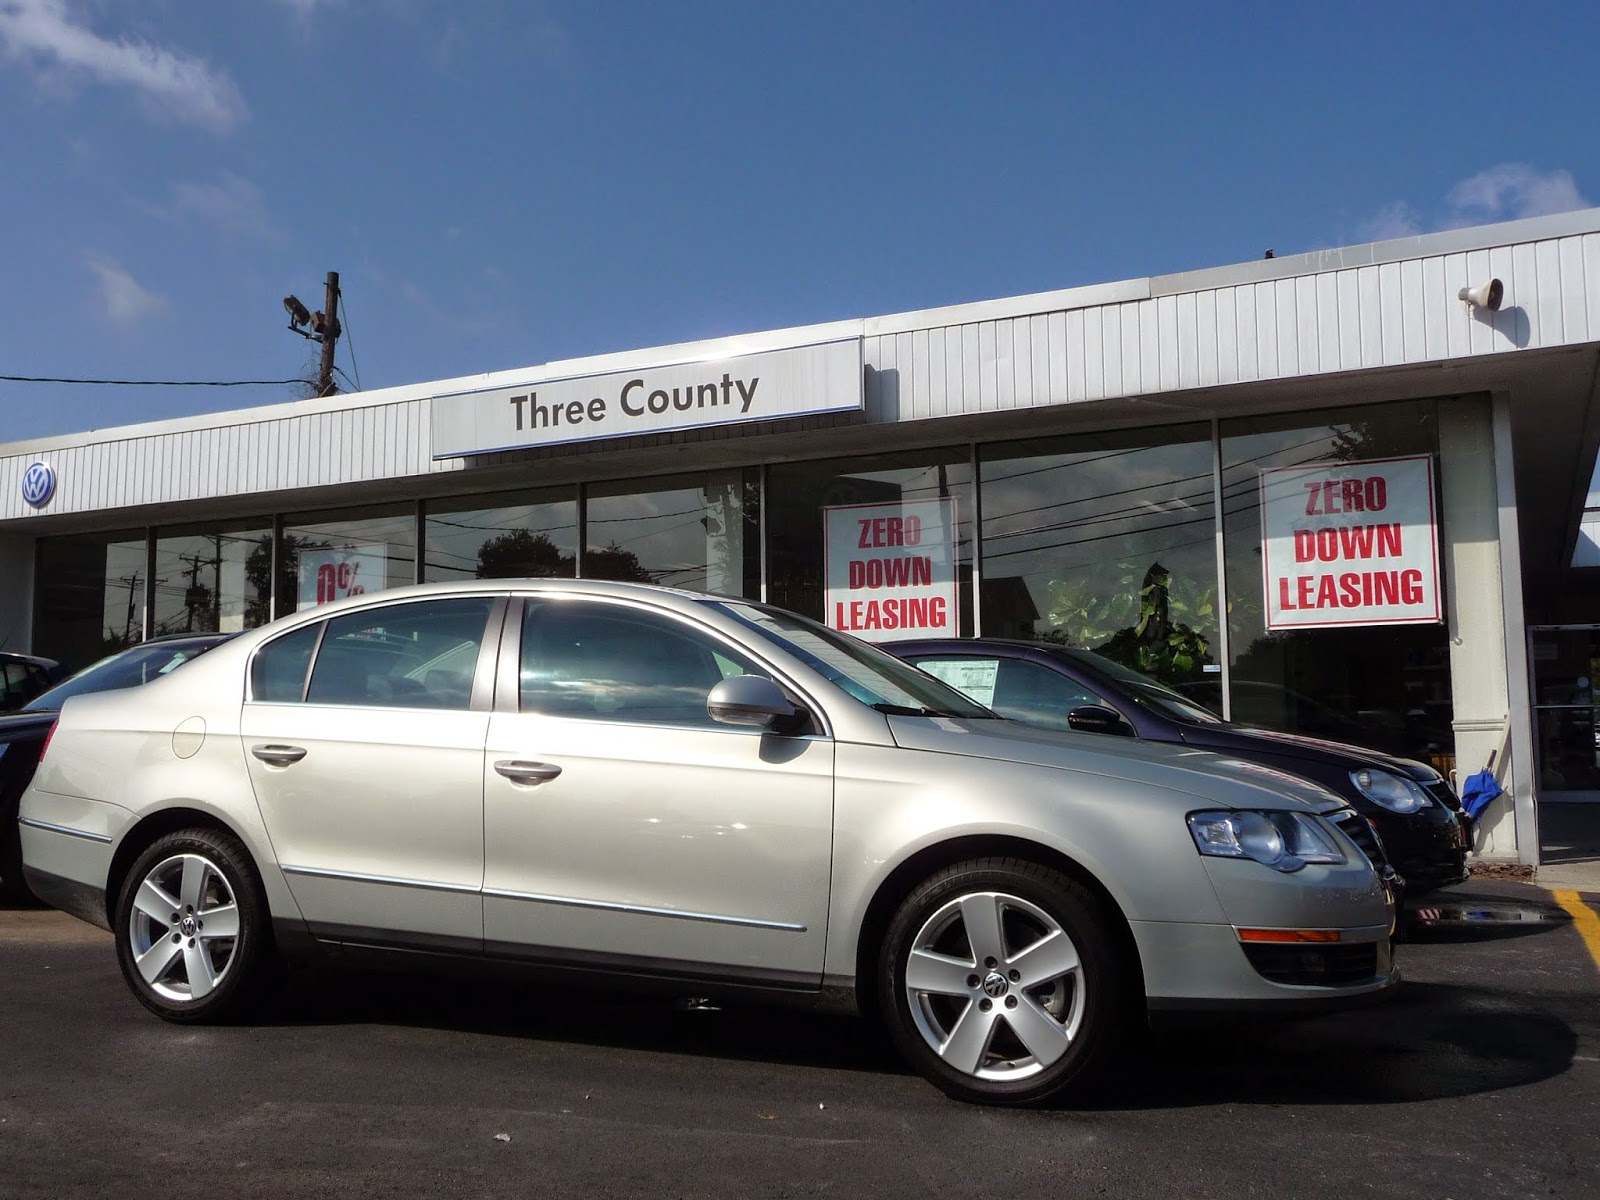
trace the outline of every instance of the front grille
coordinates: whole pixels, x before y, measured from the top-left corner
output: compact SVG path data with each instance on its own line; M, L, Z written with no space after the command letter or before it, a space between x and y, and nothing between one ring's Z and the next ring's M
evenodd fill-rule
M1384 867L1390 863L1380 838L1370 823L1352 809L1345 809L1328 817L1363 853L1375 869L1381 873Z
M1459 799L1446 780L1442 778L1435 782L1421 784L1425 792L1438 804L1449 811L1459 811L1461 806Z
M1321 945L1243 943L1244 952L1257 972L1273 983L1305 986L1341 986L1369 982L1378 974L1378 944L1368 943Z

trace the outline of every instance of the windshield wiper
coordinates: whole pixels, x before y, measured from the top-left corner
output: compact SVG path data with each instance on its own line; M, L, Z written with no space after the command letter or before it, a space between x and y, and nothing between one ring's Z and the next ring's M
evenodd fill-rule
M874 709L887 715L952 718L975 718L990 714L970 714L940 709L902 705L885 702L878 702L870 706Z

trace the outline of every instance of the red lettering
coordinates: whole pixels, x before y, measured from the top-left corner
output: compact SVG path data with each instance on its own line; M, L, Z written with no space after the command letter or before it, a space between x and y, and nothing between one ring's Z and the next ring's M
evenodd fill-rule
M1297 580L1298 603L1296 607L1306 609L1315 607L1312 592L1312 585L1314 577L1308 576L1299 576Z
M1322 484L1323 500L1323 513L1332 515L1342 511L1338 506L1338 497L1337 480L1327 480Z
M1321 561L1331 562L1336 560L1339 556L1338 536L1336 529L1321 529L1316 532L1316 546L1317 556Z
M1339 539L1344 557L1366 559L1372 557L1374 526L1366 526L1348 527L1339 529Z
M1400 591L1395 572L1382 572L1372 574L1372 604L1396 604L1400 602Z
M1409 605L1419 605L1423 602L1422 573L1415 569L1408 569L1401 573L1401 588L1402 602Z
M1341 480L1341 501L1345 512L1359 512L1364 510L1364 489L1361 481L1350 479Z
M872 522L870 519L859 519L858 522L860 529L858 544L858 548L870 548L869 533Z
M1341 591L1340 604L1345 607L1357 607L1361 602L1361 575L1352 572L1340 575L1340 585Z
M1332 607L1339 607L1334 578L1330 575L1320 575L1318 579L1317 608Z
M1311 561L1315 556L1315 535L1313 530L1294 530L1293 534L1294 546L1294 560L1298 563Z
M1401 526L1397 524L1370 527L1375 528L1377 535L1377 551L1378 557L1397 557L1401 555Z
M913 515L905 518L904 524L905 540L903 544L913 546L920 544L922 536L922 523L920 517Z
M1308 496L1305 511L1305 516L1320 515L1320 510L1317 505L1321 486L1318 482L1309 481L1304 483Z
M1278 578L1280 609L1285 611L1293 610L1297 607L1291 599L1289 589L1289 581L1287 577Z
M1386 508L1386 479L1380 475L1366 479L1364 488L1367 511L1380 511Z

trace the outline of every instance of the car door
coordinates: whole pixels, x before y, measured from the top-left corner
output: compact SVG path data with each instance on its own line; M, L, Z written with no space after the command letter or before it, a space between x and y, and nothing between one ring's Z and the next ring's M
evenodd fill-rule
M794 736L716 723L706 714L706 693L722 678L740 673L771 674L740 648L677 615L635 603L586 598L529 599L510 618L485 763L485 934L486 950L626 971L687 973L780 986L815 986L821 981L831 859L834 746L820 725Z
M332 939L481 951L483 858L482 765L492 691L492 664L479 664L489 627L504 612L504 596L445 596L367 608L293 631L259 649L251 666L251 694L241 714L244 753L261 812L286 880L314 934Z

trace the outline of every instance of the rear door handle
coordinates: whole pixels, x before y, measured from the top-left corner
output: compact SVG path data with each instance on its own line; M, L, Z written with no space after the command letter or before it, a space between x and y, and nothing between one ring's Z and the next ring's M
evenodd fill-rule
M307 754L306 749L296 746L280 744L259 744L251 747L251 753L260 760L272 766L286 767L302 760Z
M518 760L498 760L493 764L496 772L515 783L531 786L554 779L561 774L562 768L556 764Z

